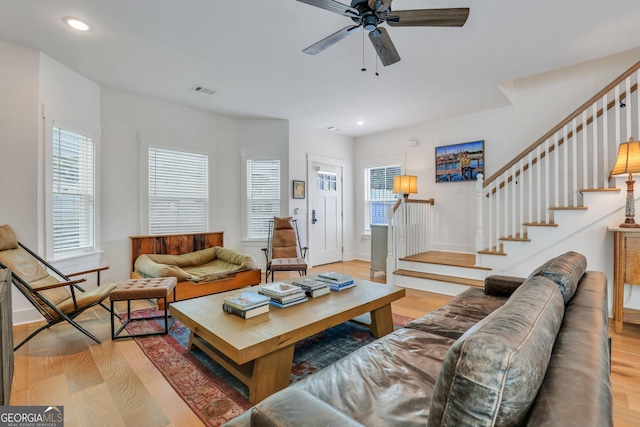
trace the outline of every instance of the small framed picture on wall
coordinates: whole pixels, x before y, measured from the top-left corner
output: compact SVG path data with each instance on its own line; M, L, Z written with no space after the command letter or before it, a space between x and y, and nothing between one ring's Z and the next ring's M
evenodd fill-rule
M296 199L304 199L305 197L305 182L303 181L293 180L293 198Z

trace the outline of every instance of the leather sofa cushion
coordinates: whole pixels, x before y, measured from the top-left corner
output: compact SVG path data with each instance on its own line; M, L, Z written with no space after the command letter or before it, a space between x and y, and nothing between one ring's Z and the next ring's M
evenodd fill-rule
M424 427L427 421L429 405L433 392L433 388L447 350L454 340L412 329L399 329L358 350L304 379L291 385L289 389L306 391L358 422L367 426L407 426ZM304 405L299 410L299 424L290 425L333 425L327 424L306 422Z
M427 426L473 426L520 425L526 421L527 414L543 381L557 334L562 322L564 311L564 303L557 286L551 281L543 277L535 277L528 280L514 292L504 305L469 330L453 344L447 353L435 387Z
M475 288L471 288L456 296L448 303L442 307L422 317L409 322L405 327L420 330L450 338L457 339L461 336L470 328L505 303L506 297L500 297L486 296L482 289Z
M573 297L580 279L586 270L587 265L587 261L584 255L571 251L548 261L530 274L529 278L537 276L542 276L547 278L556 283L563 297L565 304Z
M574 297L567 303L562 328L557 337L553 353L547 370L547 374L529 415L528 426L552 426L561 424L565 426L613 426L612 403L612 393L610 379L610 367L608 347L608 308L605 275L601 272L587 271L581 280Z

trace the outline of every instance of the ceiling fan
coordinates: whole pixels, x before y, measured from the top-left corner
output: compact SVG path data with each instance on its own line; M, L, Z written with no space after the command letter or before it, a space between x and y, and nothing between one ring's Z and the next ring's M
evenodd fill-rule
M429 26L460 27L464 25L469 13L469 8L424 9L392 11L391 6L392 0L352 0L349 6L334 0L296 0L304 3L337 13L350 18L354 21L355 25L348 26L306 48L303 52L313 55L317 54L341 40L359 31L361 27L369 32L369 37L384 67L400 61L400 57L392 41L385 28L378 26L386 21L390 26Z

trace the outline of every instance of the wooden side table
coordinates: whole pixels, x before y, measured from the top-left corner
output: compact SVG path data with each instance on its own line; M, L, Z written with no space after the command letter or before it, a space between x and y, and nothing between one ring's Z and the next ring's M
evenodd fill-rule
M640 228L631 228L609 227L609 231L614 232L614 275L613 310L614 324L616 333L622 333L623 322L640 324L640 312L636 310L624 309L624 285L640 285Z

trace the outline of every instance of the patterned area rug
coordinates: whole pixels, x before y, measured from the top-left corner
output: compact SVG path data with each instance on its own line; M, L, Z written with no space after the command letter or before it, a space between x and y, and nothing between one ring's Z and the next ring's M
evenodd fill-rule
M239 415L252 406L247 400L248 388L197 348L193 353L186 350L189 334L189 330L176 320L168 335L134 338L142 350L182 398L207 426L219 426ZM317 371L361 347L375 340L368 328L349 321L308 338L296 344L290 382L295 382ZM132 322L127 328L131 333L138 333L158 331L164 329L158 321L145 321ZM399 328L412 319L394 314L394 325ZM133 312L133 317L144 317L161 312L150 309Z

